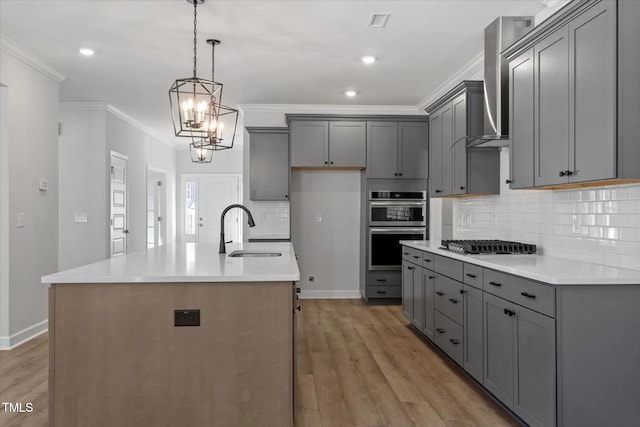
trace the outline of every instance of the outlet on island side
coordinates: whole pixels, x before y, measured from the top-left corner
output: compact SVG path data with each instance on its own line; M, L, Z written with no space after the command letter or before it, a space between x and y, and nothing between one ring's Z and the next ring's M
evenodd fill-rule
M174 327L191 326L200 326L200 309L184 309L182 310L174 310Z
M308 278L308 282L311 284L315 284L315 275L309 275Z

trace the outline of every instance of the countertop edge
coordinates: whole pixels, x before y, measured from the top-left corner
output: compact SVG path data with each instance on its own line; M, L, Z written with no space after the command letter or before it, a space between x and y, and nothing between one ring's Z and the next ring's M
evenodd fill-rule
M426 241L400 241L400 244L411 248L428 252L438 255L513 275L536 281L544 284L558 286L589 286L634 285L640 285L640 271L636 272L639 278L611 278L603 279L578 277L565 279L523 270L486 261L473 258L473 255L458 254L445 249L435 248ZM568 262L588 264L581 261L572 260L561 258L542 255L501 255L499 256L526 257L536 256L539 257L545 257L549 259L556 259ZM635 272L635 270L631 270L615 267L601 266L608 269Z

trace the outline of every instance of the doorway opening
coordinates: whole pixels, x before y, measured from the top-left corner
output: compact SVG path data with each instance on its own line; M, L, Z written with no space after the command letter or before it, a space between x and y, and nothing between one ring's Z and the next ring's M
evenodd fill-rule
M110 257L120 256L127 253L127 241L129 232L128 227L128 184L127 169L128 157L111 150L110 169L110 240L109 249Z
M146 193L147 197L146 203L147 233L147 248L151 248L165 244L166 240L167 224L166 226L167 206L166 190L167 180L167 174L164 170L147 165L147 189Z
M181 213L180 236L184 242L193 242L218 244L220 231L220 216L225 207L231 204L241 203L241 175L187 174L183 174L181 178ZM226 241L232 241L237 242L242 241L242 218L243 212L239 209L233 209L225 216L225 233Z

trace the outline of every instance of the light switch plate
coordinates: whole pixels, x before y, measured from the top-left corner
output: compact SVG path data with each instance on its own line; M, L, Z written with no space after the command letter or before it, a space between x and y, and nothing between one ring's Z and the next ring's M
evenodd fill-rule
M39 185L39 190L43 191L47 191L48 189L49 184L47 180L40 180Z
M85 212L79 212L74 214L74 222L77 223L84 223L88 222L88 214Z
M17 227L20 228L24 228L26 224L26 217L25 213L17 213Z

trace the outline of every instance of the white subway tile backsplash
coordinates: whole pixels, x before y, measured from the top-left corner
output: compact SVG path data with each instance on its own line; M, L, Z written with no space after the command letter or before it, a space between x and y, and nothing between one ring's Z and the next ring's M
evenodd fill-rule
M539 245L541 253L549 255L626 268L640 269L640 184L611 186L594 189L584 189L553 191L510 190L503 185L499 196L454 200L454 235L458 238L495 238L509 240L518 240ZM508 149L503 149L501 156L501 172L508 177Z

